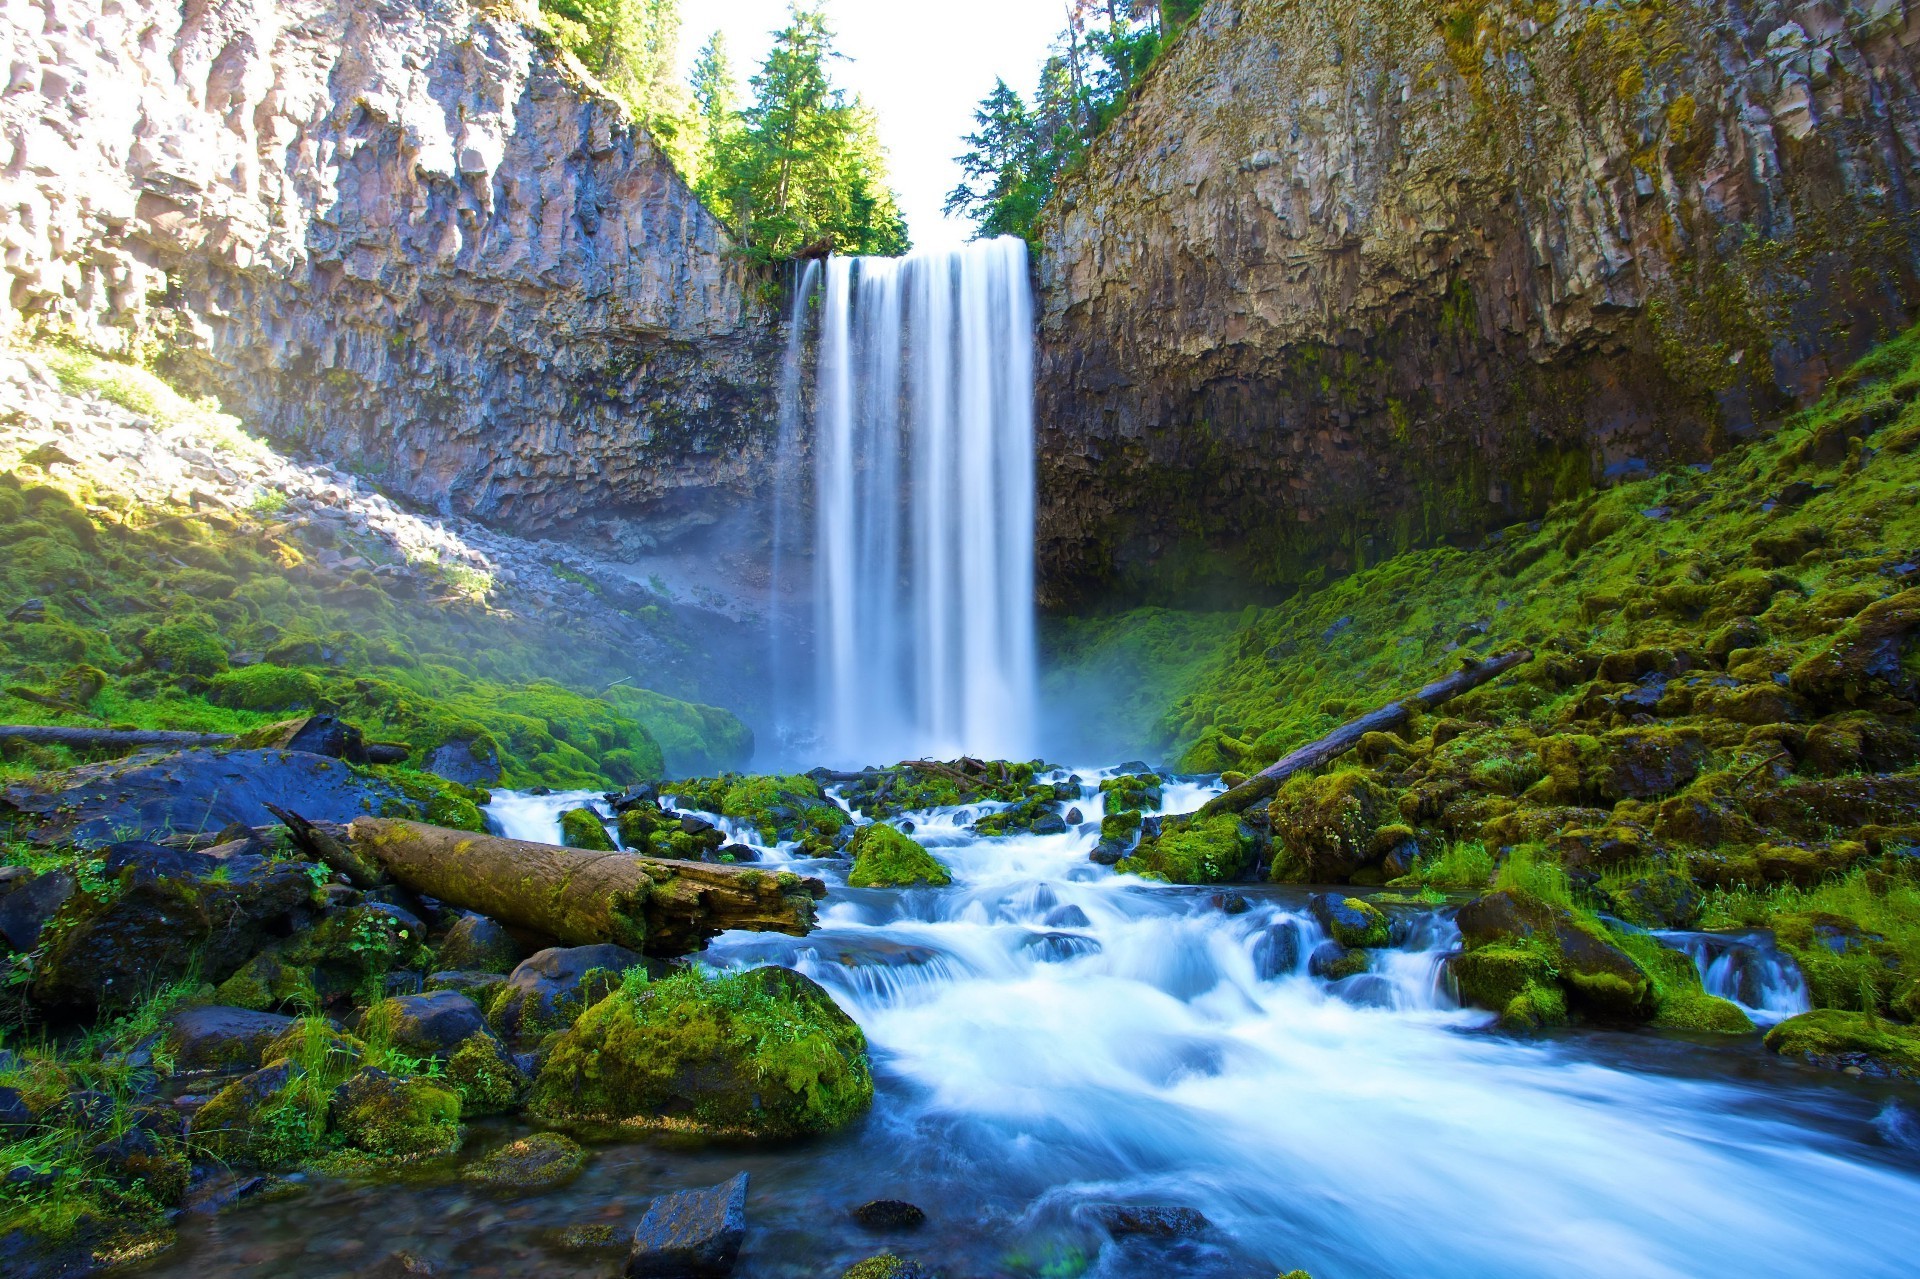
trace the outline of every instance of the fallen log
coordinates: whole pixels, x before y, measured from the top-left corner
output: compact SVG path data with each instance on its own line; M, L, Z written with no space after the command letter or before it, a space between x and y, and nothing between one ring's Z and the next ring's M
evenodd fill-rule
M118 730L72 727L0 725L0 741L19 741L37 745L55 745L77 750L129 750L160 746L195 748L225 744L234 741L234 735L154 730Z
M1532 659L1532 651L1522 649L1464 666L1461 670L1425 686L1408 699L1389 703L1290 753L1251 778L1209 801L1195 814L1196 818L1239 812L1274 794L1286 780L1294 774L1324 765L1353 749L1367 733L1392 731L1404 726L1417 711L1430 709L1479 686Z
M614 943L660 958L688 954L722 931L739 929L805 936L815 925L813 901L825 896L825 885L817 879L748 868L577 850L388 819L358 818L348 828L354 852L378 862L404 888L571 945Z

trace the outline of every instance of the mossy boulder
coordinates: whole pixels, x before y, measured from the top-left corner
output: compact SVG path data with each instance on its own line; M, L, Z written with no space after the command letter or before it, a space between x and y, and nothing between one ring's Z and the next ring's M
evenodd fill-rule
M1821 1008L1783 1021L1769 1031L1764 1042L1775 1053L1825 1067L1875 1077L1898 1077L1920 1081L1920 1030L1864 1013Z
M623 974L636 967L663 973L663 966L623 947L607 944L594 946L545 948L515 967L488 1007L488 1025L509 1042L530 1043L553 1031L566 1028L587 1007L602 1000L620 981Z
M1100 792L1105 798L1105 811L1109 814L1126 812L1147 813L1158 811L1163 801L1163 790L1161 780L1157 775L1149 773L1125 774L1102 780L1099 785Z
M765 842L798 842L809 855L824 856L836 849L852 820L845 811L826 797L818 781L803 775L753 775L723 774L717 777L686 779L664 787L680 808L691 808L751 823Z
M1375 856L1375 841L1381 827L1399 822L1401 816L1391 794L1363 770L1343 769L1321 776L1295 779L1284 788L1268 809L1277 848L1272 869L1273 878L1285 882L1345 883Z
M398 1078L371 1066L356 1073L335 1090L329 1106L329 1119L342 1140L363 1153L382 1159L410 1160L452 1153L461 1144L461 1102L456 1094L434 1082L419 1078Z
M475 1034L460 1043L446 1058L442 1078L460 1098L463 1116L474 1117L505 1112L515 1109L525 1100L532 1081L501 1042L489 1034Z
M935 1279L934 1274L917 1262L904 1259L890 1253L883 1253L864 1259L843 1271L839 1279Z
M1384 912L1362 899L1334 894L1317 894L1312 899L1309 907L1314 917L1339 945L1351 948L1376 948L1388 945L1391 938L1391 925Z
M246 1075L223 1088L193 1115L191 1137L194 1143L214 1156L231 1161L272 1162L285 1138L279 1127L306 1127L305 1117L296 1113L296 1097L304 1072L296 1066L283 1060Z
M1461 984L1463 998L1502 1013L1528 982L1539 985L1550 977L1572 1006L1607 1018L1645 1019L1655 1012L1655 986L1652 977L1596 924L1578 917L1566 907L1539 900L1519 891L1504 889L1486 895L1462 907L1456 917L1467 952L1455 965L1456 982L1463 970L1469 975ZM1491 947L1500 953L1478 961L1468 957Z
M615 851L615 846L602 818L591 808L584 807L564 811L560 818L562 844L581 850L610 852Z
M542 1132L514 1140L470 1164L463 1173L464 1179L490 1188L523 1191L548 1190L565 1184L577 1176L589 1159L588 1152L576 1142L562 1134Z
M1837 708L1857 707L1909 714L1920 701L1920 660L1916 660L1916 632L1920 630L1920 589L1910 589L1869 605L1842 628L1827 645L1794 667L1789 677L1792 690L1823 707Z
M506 974L526 957L526 949L502 926L483 915L468 913L456 920L439 941L436 952L439 965L447 970Z
M534 1109L549 1119L598 1121L755 1137L788 1137L827 1132L843 1126L867 1108L874 1093L864 1034L816 983L785 968L764 968L712 978L691 970L651 983L631 981L591 1008L554 1045L535 1082Z
M1116 864L1115 871L1171 883L1206 884L1238 881L1253 867L1259 842L1238 816L1230 813L1201 818L1168 818L1156 834L1142 839L1132 854Z
M921 845L891 825L875 823L859 829L848 847L855 861L847 883L854 887L907 887L919 885L945 886L951 883L951 873Z

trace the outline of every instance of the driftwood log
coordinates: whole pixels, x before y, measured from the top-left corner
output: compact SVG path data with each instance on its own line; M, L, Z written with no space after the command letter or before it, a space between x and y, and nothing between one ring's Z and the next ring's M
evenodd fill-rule
M713 936L730 928L805 936L815 925L813 902L826 894L822 881L785 872L577 850L388 819L359 818L348 828L354 854L377 861L395 881L409 890L572 945L614 943L660 958L696 952Z
M233 735L170 731L116 730L76 727L32 726L0 726L0 741L11 740L40 745L56 745L78 750L130 750L160 746L192 748L220 745L234 741Z
M1290 753L1252 777L1209 801L1195 815L1198 819L1222 813L1239 812L1273 795L1288 778L1299 772L1322 766L1353 749L1367 733L1393 731L1404 726L1417 711L1430 709L1486 683L1533 658L1531 650L1516 650L1463 668L1418 690L1412 697L1383 706Z

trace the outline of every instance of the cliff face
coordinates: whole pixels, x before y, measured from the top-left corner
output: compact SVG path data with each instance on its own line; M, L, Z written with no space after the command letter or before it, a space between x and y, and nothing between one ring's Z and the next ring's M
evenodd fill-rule
M105 348L151 349L253 423L441 508L529 528L646 513L648 537L703 520L761 472L779 350L723 229L700 205L649 139L528 30L513 0L6 0L2 46L12 73L0 105L0 283L0 322L72 331Z
M1353 568L1416 542L1471 535L1537 512L1552 495L1668 460L1700 460L1803 399L1920 301L1920 238L1911 191L1920 178L1920 18L1901 0L1786 5L1734 0L1601 0L1590 6L1511 0L1213 0L1057 198L1043 247L1041 557L1054 603L1094 594L1189 599L1224 581L1283 588L1320 570Z

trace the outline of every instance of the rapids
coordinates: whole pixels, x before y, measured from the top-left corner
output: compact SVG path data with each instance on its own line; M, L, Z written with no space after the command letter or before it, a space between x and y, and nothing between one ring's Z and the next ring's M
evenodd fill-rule
M455 1186L322 1186L306 1196L192 1228L156 1274L354 1276L395 1246L466 1275L581 1276L610 1273L610 1266L539 1247L539 1228L582 1220L630 1224L648 1194L753 1173L743 1276L823 1276L888 1244L948 1276L1270 1276L1298 1266L1320 1279L1523 1276L1907 1276L1920 1241L1920 1140L1909 1090L1842 1081L1775 1061L1756 1042L1589 1030L1522 1041L1491 1032L1486 1014L1457 1007L1441 973L1457 935L1444 911L1396 909L1396 945L1370 973L1328 984L1307 971L1321 934L1301 892L1249 885L1225 893L1139 883L1088 863L1101 805L1086 771L1085 825L1061 835L976 839L965 826L984 809L915 813L915 834L954 871L952 887L898 892L844 888L842 867L768 847L765 858L830 880L819 931L804 939L729 933L702 957L716 967L784 962L820 980L863 1026L874 1050L878 1095L871 1115L832 1139L772 1150L637 1143L601 1148L587 1175L566 1189L500 1203ZM1099 1218L1113 1203L1197 1208L1212 1225L1187 1238L1109 1237ZM506 834L556 840L558 811L594 797L498 795L491 812ZM911 1235L869 1234L846 1211L871 1198L906 1198L927 1210L928 1224ZM1676 937L1710 971L1731 953L1760 954L1759 939ZM1728 970L1726 987L1755 1001L1792 996ZM1169 785L1167 810L1191 810L1210 788Z

